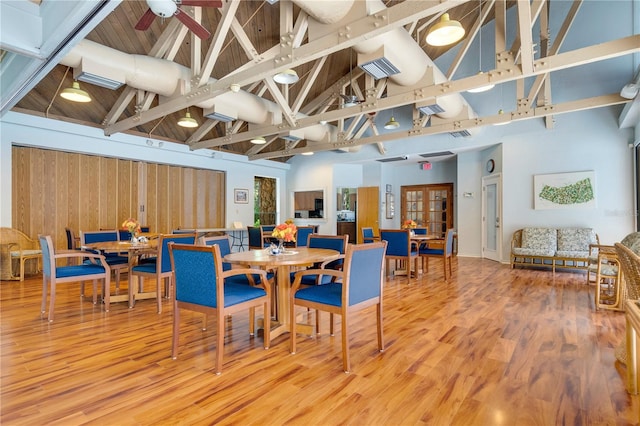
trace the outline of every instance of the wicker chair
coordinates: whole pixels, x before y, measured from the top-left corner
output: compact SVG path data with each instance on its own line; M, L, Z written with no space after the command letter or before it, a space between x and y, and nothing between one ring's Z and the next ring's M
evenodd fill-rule
M6 227L1 227L0 232L0 279L5 280L18 280L23 281L25 273L25 263L29 260L36 260L35 271L37 274L40 269L39 267L42 261L42 251L40 250L38 241L32 239L17 229ZM19 275L13 275L13 267L14 259L17 263L19 268Z

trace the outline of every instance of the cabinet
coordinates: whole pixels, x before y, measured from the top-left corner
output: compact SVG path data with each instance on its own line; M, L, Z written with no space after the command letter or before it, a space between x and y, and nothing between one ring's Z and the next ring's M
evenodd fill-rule
M337 222L337 235L349 235L349 243L356 243L356 229L355 222Z
M429 234L444 236L447 229L453 228L453 183L444 183L442 184L414 185L401 187L401 222L408 219L414 220L419 227L427 227Z
M294 193L294 209L297 211L305 210L310 211L315 210L315 200L323 198L323 191L300 191Z

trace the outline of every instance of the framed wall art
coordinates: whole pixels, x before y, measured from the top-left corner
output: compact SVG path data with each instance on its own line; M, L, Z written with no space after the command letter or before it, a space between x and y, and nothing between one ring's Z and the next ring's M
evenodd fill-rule
M234 203L239 204L248 204L248 190L246 189L234 189Z
M534 175L534 209L584 209L596 207L595 176L595 171Z

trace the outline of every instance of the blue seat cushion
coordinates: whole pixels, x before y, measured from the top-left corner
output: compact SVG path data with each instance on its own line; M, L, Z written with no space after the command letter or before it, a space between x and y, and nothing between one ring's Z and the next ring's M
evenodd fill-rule
M420 249L419 252L420 254L439 255L444 255L444 250L442 249L435 249L423 248L425 249Z
M333 276L327 275L322 275L318 283L317 281L316 283L317 275L306 275L302 277L301 282L302 285L323 285L331 283ZM295 272L290 273L290 280L293 284L295 277Z
M245 273L241 275L236 275L225 278L225 283L231 283L245 285L252 285ZM260 282L261 278L259 274L252 274L253 281L257 286ZM267 273L267 279L270 280L274 277L274 273Z
M157 269L156 263L145 263L143 264L134 266L132 269L133 272L137 272L155 274Z
M262 297L266 295L266 291L262 288L249 286L242 284L227 282L224 286L225 307L232 306L247 301Z
M82 265L64 266L56 268L56 278L64 278L76 276L81 276L97 274L105 273L105 269L102 265L88 264L84 264Z
M341 306L342 302L342 284L338 283L329 283L331 284L323 285L313 286L298 290L295 295L296 299L304 300L334 306Z

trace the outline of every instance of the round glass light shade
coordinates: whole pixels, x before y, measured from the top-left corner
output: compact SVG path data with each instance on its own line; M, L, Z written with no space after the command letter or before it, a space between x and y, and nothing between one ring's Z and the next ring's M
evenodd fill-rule
M91 102L91 98L87 92L81 89L78 82L74 81L71 88L67 88L62 91L60 95L62 98L75 102L80 102L82 103Z
M300 79L299 78L295 70L291 69L286 69L288 70L282 71L283 72L276 74L273 78L275 82L282 84L292 84L298 81Z
M177 124L182 127L191 128L199 127L197 121L193 118L191 116L189 112L187 112L185 116L185 117L180 118Z
M396 129L400 126L400 123L396 121L393 115L387 123L385 123L384 128L389 130Z
M264 137L257 137L252 139L249 141L253 144L260 145L266 144L266 141Z
M459 22L454 20L450 20L449 14L445 13L441 17L440 21L431 27L426 37L426 41L429 45L436 46L445 46L459 41L465 34L465 30Z

